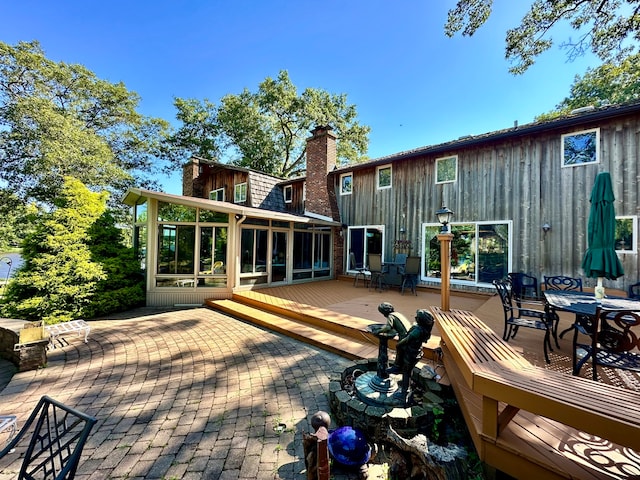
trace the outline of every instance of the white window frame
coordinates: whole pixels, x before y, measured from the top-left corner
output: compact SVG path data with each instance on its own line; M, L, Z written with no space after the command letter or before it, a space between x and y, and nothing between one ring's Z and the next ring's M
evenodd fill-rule
M210 200L225 201L225 189L223 188L219 188L211 191L210 190L209 197ZM222 198L220 199L214 198L218 196L219 196L220 191L222 194Z
M457 181L458 169L458 155L449 155L451 156L441 157L436 159L435 183L438 184L454 183ZM439 167L440 163L446 160L449 160L453 158L455 163L453 179L439 180Z
M588 165L592 165L600 163L600 128L595 128L591 129L573 132L561 135L561 156L562 168L567 168L578 167ZM565 146L570 137L573 137L581 135L589 134L591 133L595 133L595 159L587 162L566 163L565 158Z
M246 202L247 198L247 182L243 182L243 183L236 184L234 187L234 203L241 203Z
M387 164L385 165L381 165L376 168L376 186L378 190L391 189L393 182L393 175L392 164ZM390 173L389 178L389 185L385 185L381 186L380 183L380 174L382 170L386 170L388 169Z
M285 185L283 188L283 192L284 202L287 203L292 203L292 185Z
M632 215L626 216L622 216L616 216L616 220L631 219L632 221L632 245L628 248L623 249L625 250L620 249L616 249L616 253L631 254L637 254L638 232L637 233L638 225L638 217Z
M340 195L351 195L353 190L353 172L348 172L350 173L345 173L340 175ZM349 186L349 190L345 190L345 179L348 179L346 178L350 178L350 180L348 184Z

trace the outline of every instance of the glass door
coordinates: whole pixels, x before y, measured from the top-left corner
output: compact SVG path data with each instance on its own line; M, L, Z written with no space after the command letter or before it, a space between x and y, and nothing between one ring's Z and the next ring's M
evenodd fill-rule
M288 232L284 231L272 231L272 249L271 272L271 283L286 283L287 279L287 238Z

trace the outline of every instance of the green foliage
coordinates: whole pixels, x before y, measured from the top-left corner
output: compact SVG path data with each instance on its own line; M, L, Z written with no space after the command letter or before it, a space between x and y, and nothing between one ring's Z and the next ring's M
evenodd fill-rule
M211 159L221 157L233 164L250 168L284 178L292 177L304 173L306 165L306 141L312 129L319 125L331 125L338 139L337 150L338 161L344 163L361 161L368 147L368 134L371 128L358 124L356 107L347 103L346 95L335 95L319 89L307 88L300 95L285 71L281 71L275 79L268 77L260 84L256 92L245 90L239 94L230 94L223 97L218 107L208 101L176 99L174 105L178 111L177 118L183 124L166 143L167 154L173 161L182 163L190 154Z
M637 41L640 37L640 0L563 0L559 1L535 0L519 26L509 30L506 35L506 58L512 62L511 73L522 74L534 63L537 56L551 47L554 43L550 33L555 25L562 22L568 22L578 35L576 40L568 40L560 45L567 50L567 57L571 60L589 50L606 62L618 61L638 49ZM445 32L450 37L460 32L465 36L472 36L489 18L493 5L493 0L459 0L454 8L449 11Z
M553 111L541 115L536 118L537 121L549 120L568 114L574 109L592 105L596 106L606 104L622 104L627 102L636 101L640 98L640 53L625 58L618 62L604 64L594 69L588 69L584 75L576 77L570 89L570 95L557 105Z
M97 283L95 293L84 311L84 315L89 318L114 312L124 311L136 307L143 306L145 302L145 286L140 264L133 249L124 245L123 232L116 227L116 221L111 212L107 211L88 229L88 244L94 261L101 265L105 273L105 278Z
M122 83L114 84L99 79L83 66L49 61L37 42L20 42L14 48L0 41L0 180L4 181L5 189L25 203L33 199L49 206L62 190L65 176L72 176L91 188L116 192L115 198L121 198L121 193L134 182L140 184L149 183L148 176L168 127L167 121L143 117L135 111L140 100L137 94L128 91Z
M23 256L24 264L6 289L4 312L11 316L33 320L43 320L47 323L54 323L76 319L84 316L85 310L96 290L98 282L106 277L103 268L91 259L91 254L86 244L87 232L92 224L106 209L106 193L97 193L89 191L80 181L66 177L60 193L55 202L55 208L50 212L41 214L36 222L34 232L27 236L23 244Z

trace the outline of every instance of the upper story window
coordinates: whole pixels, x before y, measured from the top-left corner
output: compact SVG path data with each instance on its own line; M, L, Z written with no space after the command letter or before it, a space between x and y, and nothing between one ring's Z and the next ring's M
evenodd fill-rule
M220 188L218 189L212 190L209 194L209 199L212 200L221 201L225 201L225 199L224 188Z
M352 195L352 189L353 173L347 173L345 174L341 174L340 179L340 195Z
M392 166L390 165L383 166L377 167L376 171L377 175L376 174L377 182L377 189L386 189L392 187Z
M436 159L436 184L439 184L455 182L457 178L457 170L458 156L451 156Z
M242 183L235 185L234 190L234 203L239 203L246 202L247 198L247 183L245 182L246 183Z
M561 149L562 167L571 167L599 163L599 128L561 135Z
M284 198L285 203L292 203L292 186L290 185L286 185L283 190Z

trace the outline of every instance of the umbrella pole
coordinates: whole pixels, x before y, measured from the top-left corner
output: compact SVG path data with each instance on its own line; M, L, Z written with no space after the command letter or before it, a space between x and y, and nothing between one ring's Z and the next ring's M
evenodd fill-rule
M601 300L605 295L605 290L602 283L602 277L598 277L597 280L597 285L594 290L596 300Z

